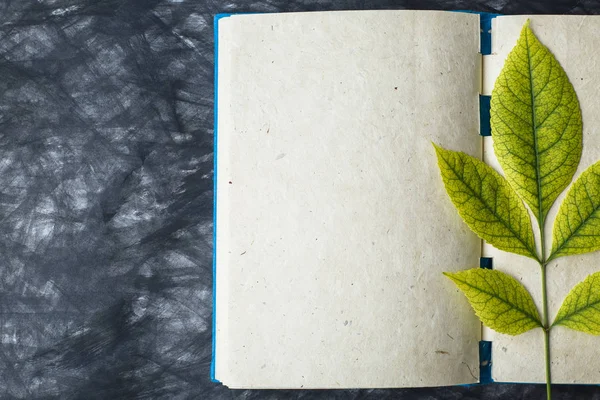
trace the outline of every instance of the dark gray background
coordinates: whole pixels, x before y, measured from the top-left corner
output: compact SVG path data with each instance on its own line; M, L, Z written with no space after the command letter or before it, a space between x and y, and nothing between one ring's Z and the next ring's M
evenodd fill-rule
M591 1L515 4L505 1L360 1L270 0L251 2L220 0L122 1L0 0L0 399L331 399L543 399L545 389L539 385L493 385L431 389L323 391L232 391L210 382L212 279L213 14L220 12L263 12L381 8L462 9L506 13L598 13L600 6ZM600 399L600 388L585 386L555 386L555 399Z

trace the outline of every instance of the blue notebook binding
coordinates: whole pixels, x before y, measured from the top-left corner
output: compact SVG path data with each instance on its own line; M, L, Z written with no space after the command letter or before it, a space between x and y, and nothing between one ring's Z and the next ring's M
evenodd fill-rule
M481 384L492 383L493 381L491 372L492 362L492 341L483 341L483 340L479 342L479 352L480 374L479 383ZM480 268L489 269L493 269L493 259L488 257L480 257Z
M212 355L210 371L211 382L222 383L215 378L216 342L216 248L217 180L217 158L218 132L217 128L218 100L218 50L219 46L218 35L219 20L235 14L227 13L214 15L214 41L215 45L214 64L214 176L213 235L213 304L212 327ZM474 13L480 16L481 40L480 49L482 55L491 55L491 29L492 19L502 14L458 10L458 12ZM479 348L480 375L479 384L492 383L491 369L492 361L492 341L479 341ZM490 96L480 95L480 136L491 136L490 123ZM492 269L492 258L480 257L480 267Z
M485 384L494 382L492 376L492 341L479 341L479 353L480 371L479 384ZM487 55L491 54L491 36L492 20L501 14L485 13L477 13L480 17L480 51L482 55ZM480 123L480 136L491 136L490 119L490 104L491 96L479 95ZM480 257L480 268L493 269L493 259L486 257Z
M491 54L491 31L492 19L501 14L482 13L478 13L480 16L480 30L481 28L480 38L481 42L480 47L480 51L482 55L487 55ZM491 96L483 95L479 95L480 105L480 136L491 136L490 119L490 102Z

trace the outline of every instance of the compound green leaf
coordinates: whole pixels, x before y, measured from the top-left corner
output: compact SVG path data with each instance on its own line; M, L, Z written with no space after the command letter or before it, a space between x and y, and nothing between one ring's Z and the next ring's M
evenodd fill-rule
M597 162L582 173L569 190L559 209L553 228L553 241L551 254L549 260L562 256L580 254L600 250L600 162Z
M466 296L478 317L485 325L498 332L510 335L518 335L534 328L542 326L539 314L531 295L521 283L508 274L495 270L477 268L454 273L443 273L451 279Z
M600 335L600 271L588 276L584 281L575 286L567 296L559 310L554 322L552 326L561 325L576 330L595 335Z
M447 193L465 222L478 236L497 248L506 251L527 256L537 260L534 238L530 217L523 203L503 177L492 168L481 161L464 153L444 149L434 144L437 153L438 163Z
M580 161L582 146L582 122L579 104L576 94L565 72L553 55L535 36L526 22L514 49L509 54L502 70L495 83L491 99L491 127L495 153L508 181L529 206L539 222L544 221L548 211L558 196L570 183Z

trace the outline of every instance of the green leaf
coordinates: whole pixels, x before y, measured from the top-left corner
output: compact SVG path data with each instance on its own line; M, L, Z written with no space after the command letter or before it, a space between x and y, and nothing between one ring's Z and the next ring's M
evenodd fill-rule
M600 162L597 162L582 173L569 190L559 209L553 228L553 241L551 254L549 260L562 256L580 254L600 250Z
M544 221L548 211L558 196L570 183L579 163L582 149L582 122L579 104L576 94L565 72L552 54L535 36L526 22L516 46L509 55L493 89L491 101L491 126L495 153L508 181L529 206L540 223Z
M468 299L476 314L485 325L498 332L510 335L518 335L534 328L542 326L537 308L530 294L519 281L507 274L499 271L479 268L453 273L443 273L455 283Z
M478 236L497 248L506 251L527 256L537 260L534 238L530 217L523 203L503 177L492 168L481 161L464 153L444 149L434 144L438 159L438 163L447 193L465 222Z
M595 335L600 335L600 271L588 276L584 281L575 286L567 296L559 310L554 322L552 326L561 325L576 330Z

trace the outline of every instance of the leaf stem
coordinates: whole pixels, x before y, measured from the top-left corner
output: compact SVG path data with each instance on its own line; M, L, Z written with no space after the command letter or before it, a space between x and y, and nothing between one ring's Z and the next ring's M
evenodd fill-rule
M544 344L545 350L545 368L546 382L547 400L551 400L551 372L550 349L550 332L551 326L549 325L547 291L547 278L546 274L547 264L545 244L545 218L541 210L541 201L539 205L540 207L539 224L541 244L541 257L542 261L540 262L542 287L543 319Z
M547 285L546 284L546 268L547 264L543 263L541 266L542 288L543 314L543 329L544 335L545 357L546 388L547 392L547 400L551 400L551 374L550 351L550 340L549 336L551 327L549 326L548 319Z

